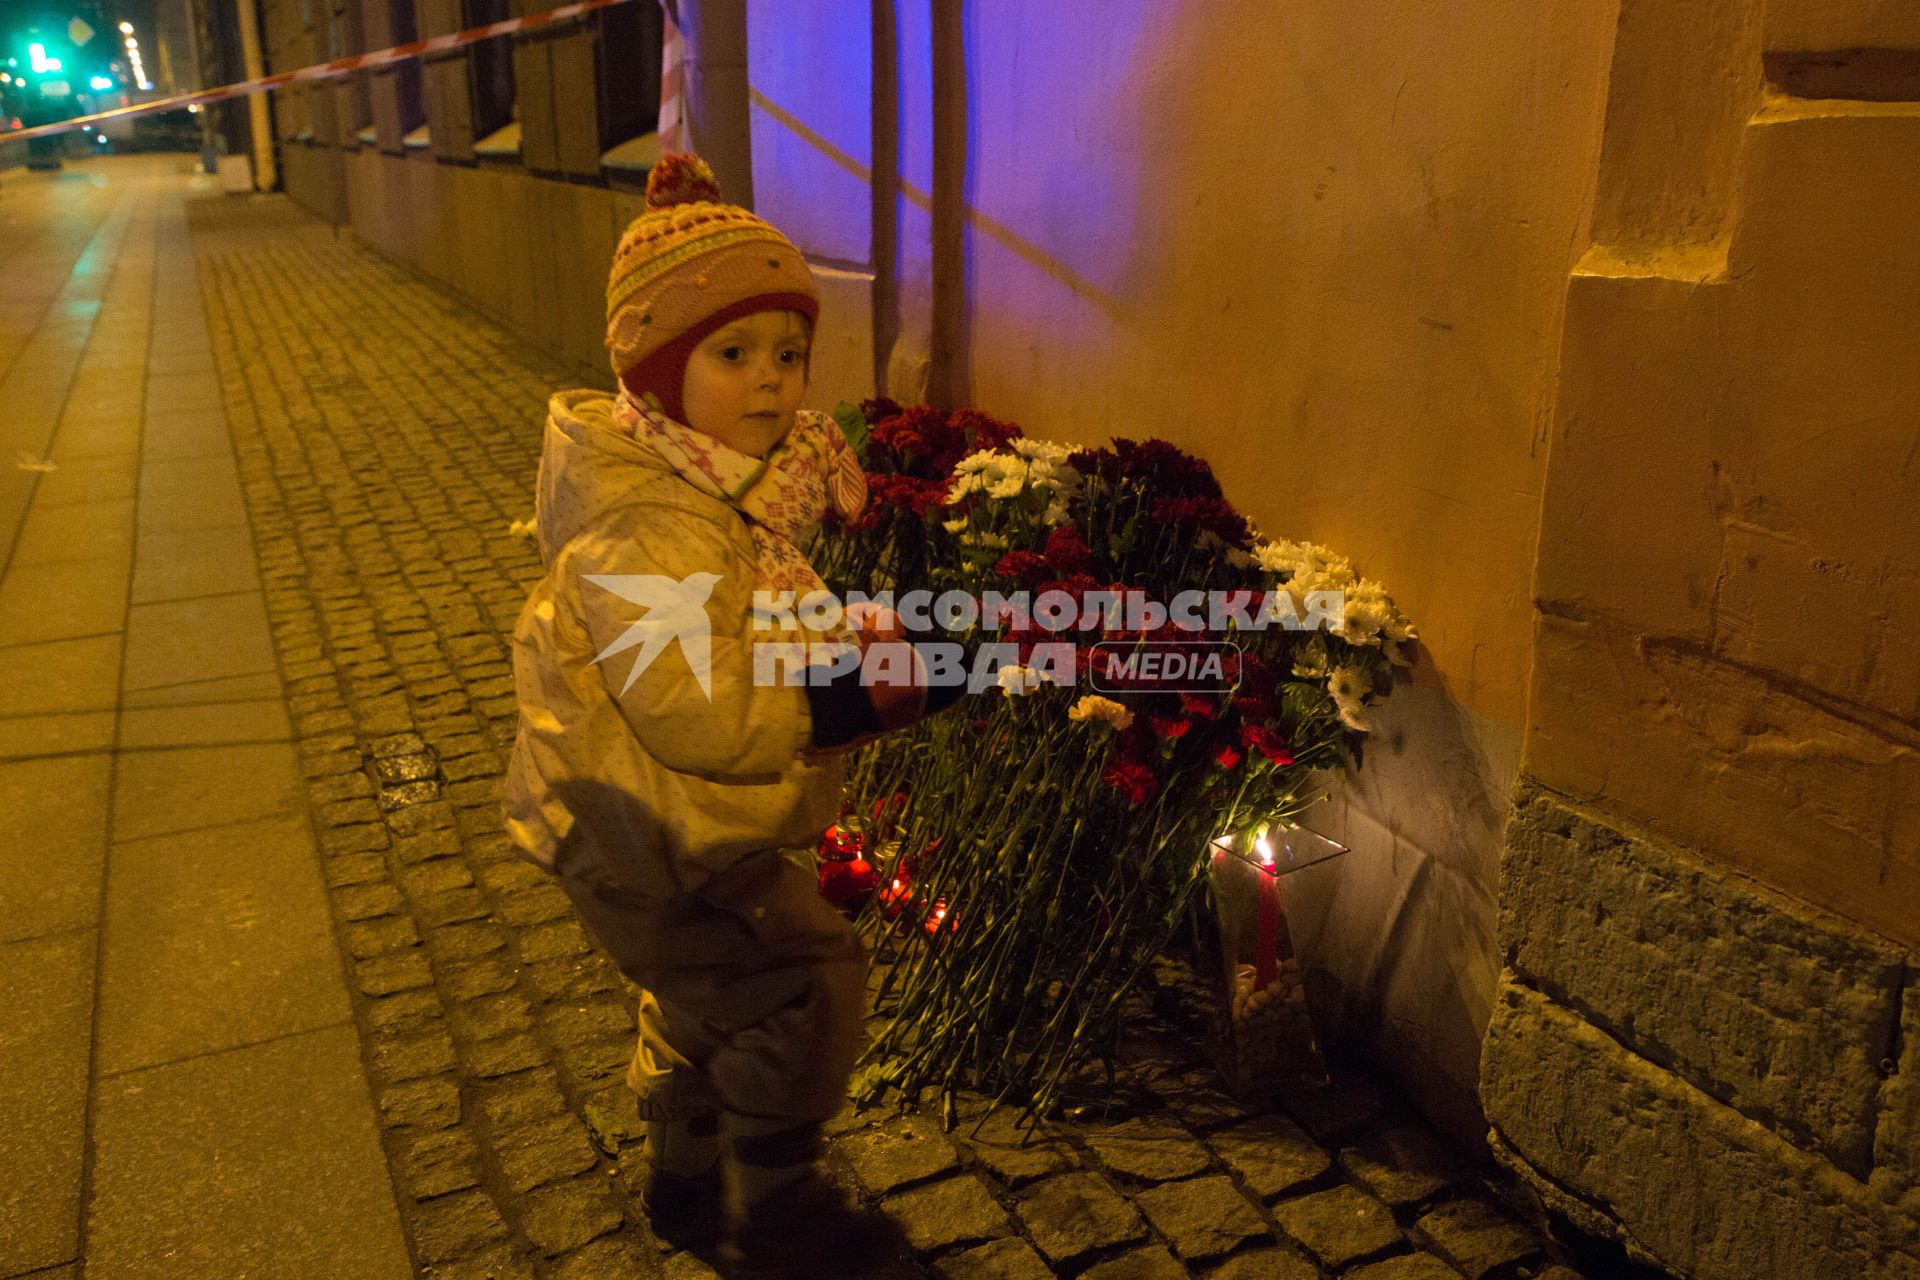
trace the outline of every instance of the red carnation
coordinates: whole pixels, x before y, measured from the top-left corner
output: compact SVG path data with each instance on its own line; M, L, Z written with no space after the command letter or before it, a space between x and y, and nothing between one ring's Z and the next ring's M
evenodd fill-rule
M1185 691L1178 693L1183 707L1190 714L1209 720L1217 718L1218 708L1211 696Z
M903 455L917 456L927 453L927 441L914 417L902 413L882 421L873 428L871 437L874 442L894 450Z
M1070 452L1066 460L1067 465L1083 476L1108 476L1115 468L1116 459L1109 450L1079 450Z
M919 515L925 516L941 508L946 502L950 480L945 478L912 481L907 504Z
M1247 723L1242 725L1240 736L1244 746L1257 750L1274 764L1284 766L1295 763L1284 739L1277 734L1259 725Z
M1277 717L1279 709L1271 700L1258 695L1244 694L1235 698L1232 705L1248 723L1262 724Z
M1214 757L1215 761L1221 768L1229 770L1236 768L1242 760L1242 754L1229 744L1222 744Z
M1251 528L1246 519L1223 500L1215 497L1163 497L1155 500L1151 508L1153 519L1160 522L1184 524L1212 532L1230 545L1243 546L1252 540Z
M1036 581L1051 573L1051 568L1045 558L1030 551L1016 550L1005 553L995 565L994 572L1001 576L1012 578L1025 578Z
M970 451L1002 449L1011 440L1024 434L1018 426L992 417L977 410L961 409L951 415L951 425L964 436Z
M1093 563L1092 553L1079 531L1070 526L1053 529L1047 537L1044 550L1045 559L1061 574L1071 574L1083 572L1091 568Z
M1168 739L1178 739L1183 737L1191 730L1193 722L1187 719L1149 715L1148 720L1154 734L1158 737Z
M1125 759L1115 759L1107 765L1102 775L1103 781L1125 793L1131 804L1138 805L1150 798L1158 788L1158 781L1150 768L1136 761Z
M1221 498L1220 486L1206 463L1163 440L1151 439L1140 442L1117 437L1113 443L1117 472L1121 477L1138 478L1154 487L1203 498Z
M903 412L902 406L890 398L880 397L861 401L859 406L863 416L869 424L877 424L887 419L898 415Z
M1275 672L1271 664L1256 653L1242 651L1237 664L1240 679L1247 695L1269 698L1273 696L1276 684Z

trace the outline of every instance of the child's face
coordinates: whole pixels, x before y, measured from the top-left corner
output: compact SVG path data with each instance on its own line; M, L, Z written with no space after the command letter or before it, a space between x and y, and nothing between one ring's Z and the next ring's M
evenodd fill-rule
M810 334L805 316L793 311L762 311L734 320L702 341L689 357L684 378L682 400L688 426L709 435L741 453L761 458L789 432L805 389Z

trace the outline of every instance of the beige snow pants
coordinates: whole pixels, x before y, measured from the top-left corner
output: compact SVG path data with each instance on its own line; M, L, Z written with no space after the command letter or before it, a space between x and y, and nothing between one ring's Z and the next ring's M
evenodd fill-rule
M717 1111L765 1119L789 1118L796 1124L830 1119L840 1108L864 1042L865 952L849 922L819 896L811 857L775 849L749 855L690 894L666 902L560 874L558 878L587 931L642 991L638 1012L639 1042L627 1077L645 1119L672 1120Z

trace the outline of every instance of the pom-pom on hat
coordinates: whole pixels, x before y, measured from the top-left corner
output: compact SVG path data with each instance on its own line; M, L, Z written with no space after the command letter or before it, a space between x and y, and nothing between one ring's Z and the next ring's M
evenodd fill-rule
M784 235L747 209L724 203L710 166L690 153L663 156L648 176L645 211L627 227L614 254L607 295L607 346L613 371L634 396L653 395L668 416L682 421L681 390L687 358L702 339L735 318L764 310L793 310L816 322L819 308L817 286L802 254Z

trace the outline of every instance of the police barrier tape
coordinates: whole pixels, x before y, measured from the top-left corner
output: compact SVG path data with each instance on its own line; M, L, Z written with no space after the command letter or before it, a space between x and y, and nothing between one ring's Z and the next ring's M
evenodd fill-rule
M345 57L301 69L188 94L183 94L16 131L0 132L0 141L11 141L51 135L99 123L252 95L298 84L312 83L463 46L482 40L569 20L589 12L631 0L583 0L545 12L498 22L367 53Z

